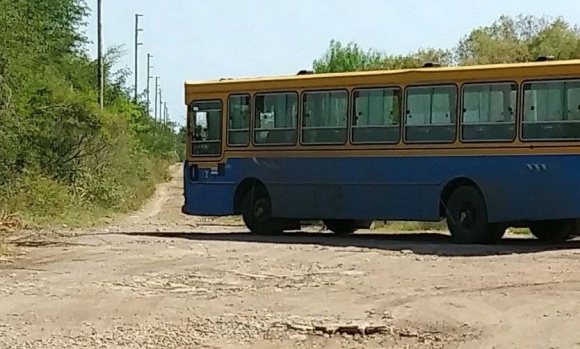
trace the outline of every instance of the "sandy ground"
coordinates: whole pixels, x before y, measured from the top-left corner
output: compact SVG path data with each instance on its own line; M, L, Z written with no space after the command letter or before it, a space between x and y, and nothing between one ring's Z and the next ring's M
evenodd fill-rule
M248 234L243 226L228 221L181 216L181 170L174 166L172 181L159 186L156 195L143 210L111 226L87 231L65 231L21 234L11 239L21 252L16 258L0 261L0 348L406 348L580 348L580 243L576 241L557 246L543 246L532 240L508 239L500 246L456 246L449 244L446 236L433 234L373 234L364 231L345 239L321 232L290 233L280 237L259 237Z

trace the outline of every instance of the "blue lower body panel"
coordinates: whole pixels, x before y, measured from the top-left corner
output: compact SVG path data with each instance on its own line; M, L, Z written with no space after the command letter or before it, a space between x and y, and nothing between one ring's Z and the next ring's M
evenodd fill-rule
M185 199L185 203L183 207L183 213L191 215L210 216L225 216L233 214L233 199L236 188L234 184L227 184L223 185L215 184L202 184L200 185L192 185L186 192ZM218 198L229 198L229 200L223 199L215 199Z
M184 204L182 207L182 213L190 215L209 216L225 216L233 214L233 200L238 182L228 182L221 180L216 180L211 174L211 169L196 169L192 172L187 161L184 164L183 172ZM196 178L204 178L204 180L198 179Z
M438 221L441 217L441 196L444 189L452 181L463 178L474 181L482 192L487 203L490 222L501 222L572 218L580 218L580 155L516 155L510 156L463 156L332 158L268 158L230 158L221 173L207 169L196 169L194 179L191 171L185 170L184 188L185 202L184 213L195 215L233 215L236 190L245 178L259 179L267 188L272 201L274 215L278 217L306 219L337 219Z

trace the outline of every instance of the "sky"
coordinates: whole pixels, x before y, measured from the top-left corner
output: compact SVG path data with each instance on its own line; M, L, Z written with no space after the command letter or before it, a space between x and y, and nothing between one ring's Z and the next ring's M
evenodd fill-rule
M144 43L139 48L139 91L146 90L147 72L147 53L153 54L151 76L160 76L160 86L169 111L170 119L179 124L184 124L185 111L183 86L185 80L199 80L220 78L294 74L303 69L311 69L313 60L322 56L332 39L344 42L355 41L366 49L371 48L394 54L404 54L422 47L451 48L465 35L475 28L491 24L503 14L510 16L526 15L562 17L571 24L580 24L580 13L577 9L577 0L532 1L528 0L440 0L436 2L425 0L238 0L103 0L103 35L104 47L123 46L125 54L117 68L127 68L134 71L134 44L135 12L144 15L140 19L140 42ZM96 57L97 28L96 13L97 0L85 0L92 11L85 31L92 43L88 48L91 56ZM155 79L151 79L151 98L153 101ZM135 83L133 75L128 82Z

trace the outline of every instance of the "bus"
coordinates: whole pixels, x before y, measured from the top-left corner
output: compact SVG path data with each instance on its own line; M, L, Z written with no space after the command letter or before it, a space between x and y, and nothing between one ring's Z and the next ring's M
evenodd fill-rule
M415 69L316 74L304 70L295 75L185 82L185 103L187 107L187 158L184 164L184 214L203 216L242 216L246 226L253 234L278 234L290 230L299 230L303 221L322 221L329 230L337 234L350 234L369 227L376 220L439 222L445 220L454 242L461 244L492 244L500 242L509 227L529 228L536 238L547 243L562 242L576 237L580 215L580 60L559 61L544 57L527 63L445 67L430 63Z

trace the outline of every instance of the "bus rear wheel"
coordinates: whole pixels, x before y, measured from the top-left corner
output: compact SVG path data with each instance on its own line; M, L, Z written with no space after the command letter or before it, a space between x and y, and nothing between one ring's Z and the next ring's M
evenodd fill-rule
M346 235L353 234L357 229L357 223L353 220L344 220L333 219L329 220L322 220L326 228L338 235Z
M574 231L575 225L573 221L569 220L559 220L557 221L545 221L535 222L531 224L530 229L532 233L538 240L546 242L563 242L573 238L576 232Z
M262 235L277 235L283 233L282 225L280 224L280 220L272 217L272 205L271 200L267 191L263 186L256 186L247 191L243 201L242 214L244 222L247 227L253 234Z
M491 244L499 242L502 238L505 232L505 226L497 224L492 224L488 223L487 207L483 196L478 189L472 186L464 186L455 190L448 199L446 205L446 221L454 241L461 244Z

